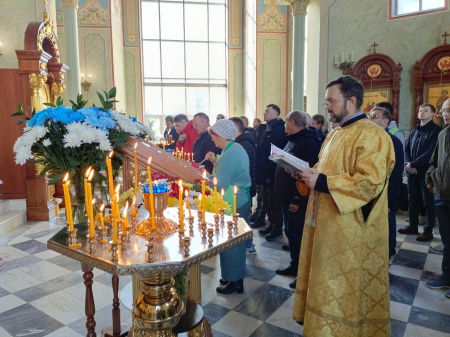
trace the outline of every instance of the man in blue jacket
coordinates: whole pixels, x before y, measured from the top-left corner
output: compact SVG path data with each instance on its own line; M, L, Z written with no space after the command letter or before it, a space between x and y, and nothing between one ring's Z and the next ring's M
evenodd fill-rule
M421 194L425 205L426 215L426 223L424 227L424 232L415 239L418 241L431 241L433 238L433 229L435 225L436 214L433 195L427 188L425 180L425 174L430 166L429 162L436 145L441 128L432 121L433 117L436 111L433 105L427 103L420 105L418 116L420 123L416 128L412 130L407 140L405 148L406 172L408 180L408 188L409 206L408 208L410 225L403 229L397 231L402 234L418 234L419 217L420 205L419 206L420 199L419 194Z
M396 160L394 168L389 179L388 194L388 206L389 236L389 257L390 257L396 254L396 212L398 211L400 187L402 182L402 177L404 166L404 156L403 145L399 139L389 132L388 126L393 118L390 111L382 107L375 106L372 110L370 114L371 121L382 128L387 131L393 143L395 154L395 158Z
M269 159L272 144L280 148L284 148L288 140L285 131L285 124L283 120L279 118L280 114L280 108L274 104L269 104L266 108L264 114L264 120L267 124L267 128L262 139L260 144L258 144L256 161L257 166L256 184L261 186L263 201L270 225L258 232L265 237L269 241L284 237L282 232L283 220L281 209L276 205L274 190L276 164Z

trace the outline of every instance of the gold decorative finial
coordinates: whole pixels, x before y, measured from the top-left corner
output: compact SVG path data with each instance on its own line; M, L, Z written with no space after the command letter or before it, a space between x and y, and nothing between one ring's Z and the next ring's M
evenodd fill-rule
M48 0L44 0L45 10L44 9L43 20L44 22L48 22L49 21L48 6Z

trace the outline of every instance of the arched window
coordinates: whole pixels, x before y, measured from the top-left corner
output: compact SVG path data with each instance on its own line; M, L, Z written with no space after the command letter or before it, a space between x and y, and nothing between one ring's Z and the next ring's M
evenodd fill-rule
M396 19L408 16L424 14L439 11L447 10L447 0L390 0L390 19Z
M153 130L163 130L165 116L182 113L191 118L198 112L210 113L213 121L218 113L227 115L227 8L225 0L141 0L142 57L143 61L144 89L144 119L153 123Z

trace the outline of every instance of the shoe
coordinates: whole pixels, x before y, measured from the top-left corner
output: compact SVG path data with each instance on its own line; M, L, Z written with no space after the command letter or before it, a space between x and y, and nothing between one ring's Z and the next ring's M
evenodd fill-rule
M221 285L225 285L228 284L228 281L224 280L225 279L220 279L219 282Z
M450 298L450 290L448 290L445 292L445 296L448 298Z
M423 232L423 233L419 235L416 239L418 241L424 242L428 241L431 241L433 238L433 234L428 232Z
M289 283L289 287L293 289L297 288L296 287L297 276L293 281Z
M446 279L442 277L442 275L436 279L432 281L426 282L426 286L432 289L450 288L450 279Z
M430 246L433 250L438 251L443 251L444 247L442 243L436 243L438 244L434 244Z
M270 225L265 228L261 230L259 230L259 234L263 235L264 236L265 236L272 232L273 227L274 226Z
M234 292L239 293L237 294L242 294L244 289L243 286L243 279L241 279L237 281L231 281L227 283L228 284L216 288L216 291L221 294L230 294Z
M401 234L419 234L418 229L416 228L411 227L413 226L408 226L403 229L398 229L398 232Z
M254 222L255 222L259 215L259 210L255 210L255 212L250 215L249 219L251 223Z
M262 227L266 225L266 223L265 218L261 217L259 218L257 218L254 222L250 224L250 227L253 228L253 229Z
M296 277L297 275L297 269L291 265L285 268L280 268L275 271L277 275L289 276L293 276Z
M287 244L283 244L281 248L283 249L281 250L290 251L289 245Z
M256 254L256 252L255 245L250 246L252 247L246 247L246 252L249 254Z
M267 235L266 234L265 239L268 241L273 241L280 238L283 238L283 234L281 231L280 233L273 231L272 231Z

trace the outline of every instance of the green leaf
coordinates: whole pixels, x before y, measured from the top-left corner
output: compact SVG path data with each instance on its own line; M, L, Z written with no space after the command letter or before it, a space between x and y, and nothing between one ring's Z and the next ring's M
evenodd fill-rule
M34 116L37 112L36 113L36 108L33 108L32 113L32 117L34 117Z
M110 89L109 92L109 98L115 98L116 94L116 87L114 87Z
M56 101L56 106L58 106L58 107L63 105L63 100L61 96L59 96Z
M100 93L97 92L97 94L101 103L102 103L102 107L103 105L104 107L105 101L103 97Z
M25 114L22 112L17 112L11 115L12 116L21 116Z
M55 104L51 103L43 103L45 106L56 107Z
M108 94L105 90L104 92L106 100L110 99L109 98Z

